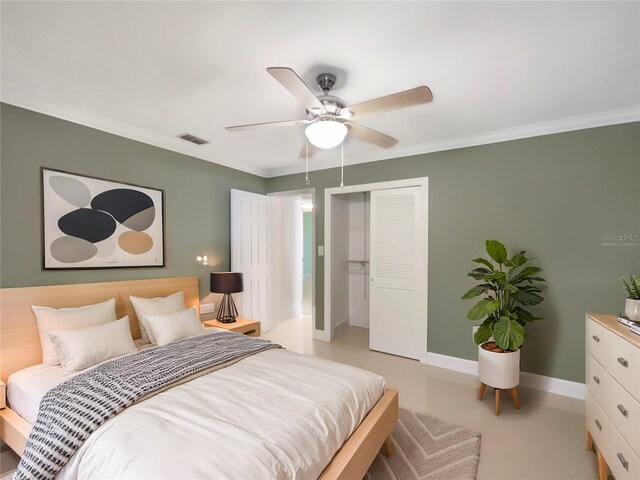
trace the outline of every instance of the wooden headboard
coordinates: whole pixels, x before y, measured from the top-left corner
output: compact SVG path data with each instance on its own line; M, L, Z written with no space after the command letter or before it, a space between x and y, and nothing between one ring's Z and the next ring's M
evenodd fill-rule
M161 297L183 290L186 307L199 306L199 296L198 277L169 278L63 285L0 289L0 380L6 383L9 375L17 371L42 362L42 353L36 321L31 306L36 305L56 308L85 306L115 298L117 317L129 316L132 335L134 339L140 338L140 329L129 295L148 298Z

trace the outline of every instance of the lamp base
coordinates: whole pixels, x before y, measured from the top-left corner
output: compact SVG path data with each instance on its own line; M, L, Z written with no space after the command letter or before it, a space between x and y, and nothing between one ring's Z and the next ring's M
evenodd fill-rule
M222 323L232 323L236 322L235 318L239 315L233 299L230 294L224 294L223 298L220 304L216 317L217 320Z

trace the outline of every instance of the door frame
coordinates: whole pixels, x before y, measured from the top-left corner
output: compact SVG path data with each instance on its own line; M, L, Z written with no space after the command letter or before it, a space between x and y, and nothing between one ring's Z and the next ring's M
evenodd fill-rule
M418 187L422 189L423 213L423 221L425 225L425 240L426 264L425 299L426 303L424 325L423 334L424 354L419 358L420 362L426 364L427 356L428 295L428 265L429 261L428 248L428 210L429 204L428 197L429 177L421 177L417 178L399 180L364 184L341 187L326 188L324 192L324 299L324 331L318 330L315 338L329 342L334 338L334 330L332 310L332 291L331 287L332 261L331 241L332 237L332 196L334 195L409 187Z
M286 197L302 195L310 195L312 200L313 207L311 212L312 214L312 271L311 275L312 283L311 287L312 293L312 323L314 335L314 338L317 338L316 321L316 258L317 254L316 229L316 213L317 209L316 196L316 188L307 188L305 189L300 189L285 191L267 193L266 196L279 197ZM273 248L277 248L275 244Z

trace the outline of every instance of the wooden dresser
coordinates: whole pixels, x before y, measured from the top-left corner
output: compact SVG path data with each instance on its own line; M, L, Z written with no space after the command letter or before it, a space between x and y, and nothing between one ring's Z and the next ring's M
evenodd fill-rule
M630 332L628 327L617 323L617 316L593 314L586 314L586 382L588 389L586 407L586 445L589 450L597 449L600 480L606 480L609 469L617 480L640 480L640 337Z

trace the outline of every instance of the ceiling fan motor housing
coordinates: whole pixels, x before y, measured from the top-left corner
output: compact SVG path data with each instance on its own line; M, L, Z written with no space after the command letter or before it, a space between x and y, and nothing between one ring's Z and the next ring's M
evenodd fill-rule
M324 73L317 76L316 82L324 92L326 96L331 89L332 89L336 82L336 76L328 73Z
M345 102L339 98L328 94L336 82L336 76L329 73L324 73L317 76L316 81L317 85L324 91L324 95L317 97L324 106L328 113L336 115L338 114L340 110L346 106ZM322 112L313 110L315 111L311 112L312 118L317 116Z

